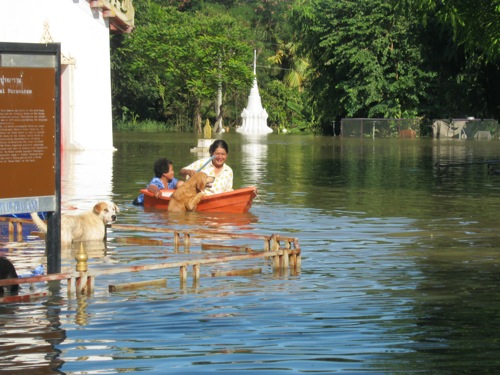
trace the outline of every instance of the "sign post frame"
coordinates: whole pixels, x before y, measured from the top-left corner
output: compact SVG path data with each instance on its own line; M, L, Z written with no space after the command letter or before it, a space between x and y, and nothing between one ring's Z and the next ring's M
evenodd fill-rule
M0 214L14 214L46 211L47 215L48 232L46 239L47 273L61 273L61 237L60 233L61 215L61 47L59 43L16 43L0 42L0 146L4 150L0 152L0 166L5 181L0 188Z

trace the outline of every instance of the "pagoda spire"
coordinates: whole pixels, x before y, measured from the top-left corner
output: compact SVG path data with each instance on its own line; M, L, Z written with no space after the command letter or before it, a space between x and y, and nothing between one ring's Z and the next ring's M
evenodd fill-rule
M256 50L254 50L254 57L253 70L254 78L256 78Z
M254 50L254 60L253 64L254 72L254 78L248 101L247 107L243 110L241 115L242 119L242 126L236 129L237 132L245 134L265 134L272 133L273 130L267 126L267 121L268 115L266 110L262 107L261 98L259 92L256 74L256 50Z

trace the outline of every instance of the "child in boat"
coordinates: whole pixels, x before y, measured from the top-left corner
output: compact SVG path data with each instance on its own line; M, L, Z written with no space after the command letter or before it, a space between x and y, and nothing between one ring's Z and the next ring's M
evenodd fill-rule
M165 158L162 158L155 161L154 166L154 170L155 176L150 182L147 187L147 190L154 194L157 199L161 194L161 189L168 189L173 190L183 185L184 181L180 181L174 177L174 170L172 161ZM133 202L134 205L143 205L144 201L144 194L140 194Z

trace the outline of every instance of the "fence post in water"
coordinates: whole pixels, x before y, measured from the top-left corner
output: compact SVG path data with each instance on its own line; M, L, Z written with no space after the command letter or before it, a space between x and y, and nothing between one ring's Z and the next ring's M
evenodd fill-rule
M294 252L290 254L289 259L289 264L290 268L296 270L297 262L297 256L295 252Z
M173 236L174 244L174 248L176 248L176 250L179 246L180 241L180 237L179 232L174 232Z
M300 271L301 267L301 255L299 254L300 255L296 255L296 264L295 269L296 267L296 271Z
M71 277L67 279L67 292L69 296L75 288L76 283L75 282L75 277Z
M200 264L198 263L193 265L193 277L194 281L198 281L200 277Z
M297 272L300 271L301 267L301 255L300 251L297 255L297 253L294 253L295 261L295 269ZM294 248L296 249L300 249L299 242L298 244L298 239L294 239Z
M21 222L17 222L17 240L18 242L22 242L22 228L23 226Z
M275 252L279 250L279 241L278 243L276 234L271 235L271 236L269 240L269 245L270 249L268 250ZM273 268L276 269L280 268L280 255L276 254L273 257Z
M76 264L76 271L79 272L79 276L76 281L76 292L82 293L87 285L88 277L87 272L88 266L87 262L88 260L88 256L82 243L75 256Z
M264 251L266 252L270 251L270 238L266 238L264 242Z
M9 221L8 224L8 230L9 238L9 242L14 242L14 225L12 221Z
M284 245L283 256L284 256L283 261L284 259L283 266L286 268L288 268L292 266L292 263L294 263L294 260L290 258L294 255L294 252L289 251L292 249L292 248L290 239L284 239L285 243Z
M180 267L180 280L181 284L184 284L187 278L187 269L185 265L181 266Z
M289 268L289 251L285 249L282 250L282 255L281 264L282 268L287 269L285 268Z

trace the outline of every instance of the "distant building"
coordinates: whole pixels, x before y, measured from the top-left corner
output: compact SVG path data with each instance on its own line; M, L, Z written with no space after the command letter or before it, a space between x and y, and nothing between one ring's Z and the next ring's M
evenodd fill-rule
M256 52L254 49L254 78L253 85L248 98L248 106L241 112L242 122L242 126L238 127L235 131L244 134L258 135L272 133L273 131L267 124L268 115L267 111L263 108L257 82L256 67Z
M0 26L0 41L18 43L61 43L61 119L62 149L91 150L113 150L110 57L109 33L130 33L134 26L134 9L131 0L0 0L0 12L2 16Z

